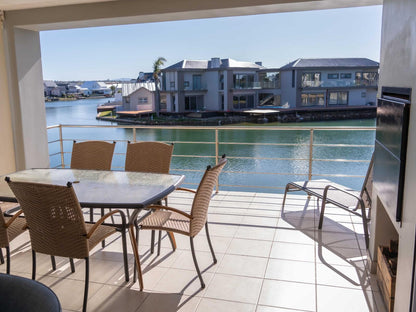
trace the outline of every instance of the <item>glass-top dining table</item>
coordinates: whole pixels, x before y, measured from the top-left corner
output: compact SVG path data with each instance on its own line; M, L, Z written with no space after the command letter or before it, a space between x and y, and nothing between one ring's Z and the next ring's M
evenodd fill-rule
M132 212L129 219L129 233L138 272L137 271L141 290L143 289L143 282L140 262L134 229L134 223L140 211L150 205L156 203L168 195L181 185L185 177L184 175L148 173L140 172L112 171L84 170L76 169L27 169L0 177L0 201L15 201L14 195L5 181L6 176L13 181L42 183L60 185L67 185L67 182L72 182L75 192L80 203L81 207L96 208L119 208L130 209Z

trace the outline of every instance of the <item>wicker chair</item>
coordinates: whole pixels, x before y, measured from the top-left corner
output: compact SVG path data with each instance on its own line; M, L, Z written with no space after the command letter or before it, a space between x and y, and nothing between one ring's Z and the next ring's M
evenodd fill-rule
M85 284L83 304L83 311L86 311L88 293L89 277L89 253L100 241L116 232L115 228L111 226L101 225L105 220L112 215L119 213L125 226L125 217L123 212L119 210L115 210L107 214L94 224L88 224L84 222L83 214L76 195L71 183L65 186L25 182L13 182L6 178L9 186L20 204L25 216L30 235L32 250L32 279L35 279L36 273L36 252L57 256L81 259L85 259L86 266L85 273ZM125 259L127 258L126 247L126 237L125 232L122 232L123 246L123 252ZM128 281L128 272L126 272L126 281Z
M125 171L144 172L168 174L170 169L170 165L173 152L174 145L160 142L140 142L134 143L128 142L126 154L125 167ZM152 230L151 243L151 253L154 253L154 246L155 234ZM158 248L158 255L160 254L161 236L161 231L159 231ZM169 232L169 237L173 245L172 239L173 234ZM167 196L164 200L166 207L168 204ZM136 223L136 232L138 229Z
M115 146L115 142L110 143L103 141L90 141L78 142L74 141L72 151L71 159L71 163L70 167L73 169L101 170L111 170L111 165Z
M205 226L206 233L208 242L214 263L217 262L211 242L208 229L207 214L210 201L212 196L212 192L218 180L219 175L226 164L227 160L224 155L218 164L214 167L208 166L196 191L182 188L180 189L195 193L190 214L174 208L157 205L149 206L155 211L143 220L138 227L142 230L163 230L185 235L190 237L190 243L194 264L201 284L201 288L205 287L195 254L193 239L201 230Z
M322 200L320 216L318 228L322 230L325 208L327 203L332 204L362 218L366 246L368 249L369 243L368 225L371 215L372 191L374 154L373 154L362 186L361 191L356 191L344 186L325 179L295 182L291 182L286 185L285 191L282 204L282 213L283 213L287 192L302 191L306 192L309 196L313 196ZM366 208L368 208L368 214L367 216Z
M0 214L0 248L6 248L6 270L7 274L10 274L10 250L9 245L11 241L21 234L26 230L26 222L24 218L20 217L22 210L18 210L13 216L4 216L3 213L11 209L20 207L17 203L4 202L0 202L1 213ZM1 251L0 256L0 261L3 265L4 261L2 252Z

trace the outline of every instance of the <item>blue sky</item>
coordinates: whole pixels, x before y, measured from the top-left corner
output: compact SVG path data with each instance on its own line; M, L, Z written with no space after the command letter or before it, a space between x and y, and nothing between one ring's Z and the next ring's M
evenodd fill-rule
M40 32L44 80L98 80L124 78L136 78L140 71L151 71L153 61L160 56L167 58L166 67L184 59L211 59L212 57L231 58L242 61L262 61L264 66L271 68L278 68L298 58L353 57L366 57L379 62L382 6L372 6L368 7L288 13L283 13L221 18L116 26Z

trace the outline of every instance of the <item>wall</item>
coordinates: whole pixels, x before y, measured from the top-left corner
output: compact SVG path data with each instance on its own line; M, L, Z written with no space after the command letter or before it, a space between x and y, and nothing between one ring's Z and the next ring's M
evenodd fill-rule
M403 221L401 225L396 222L392 221L390 226L396 230L400 238L396 288L395 311L409 311L411 293L415 234L416 212L415 206L416 198L416 161L416 107L416 0L384 0L383 12L380 65L379 92L382 86L407 87L412 88L413 107L411 109L407 156L406 177L404 192ZM377 201L372 213L370 253L373 262L376 258L376 247L385 242L384 232L391 229L386 228L388 223L385 219L387 214L389 219L393 220L394 216L388 215L380 204ZM377 189L374 189L374 198L377 198Z
M288 105L292 108L296 107L296 85L292 89L292 72L291 70L289 71L281 71L281 101L281 105L284 106Z

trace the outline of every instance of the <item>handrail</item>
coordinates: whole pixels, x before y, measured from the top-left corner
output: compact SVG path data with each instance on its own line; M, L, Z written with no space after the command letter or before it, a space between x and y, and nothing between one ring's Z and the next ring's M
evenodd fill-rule
M301 179L325 178L341 178L360 179L364 177L365 173L359 174L347 174L340 172L317 172L315 164L336 164L347 163L351 165L370 162L366 159L324 158L314 155L316 148L325 148L371 149L375 146L370 141L362 144L339 142L329 143L319 142L319 133L329 131L370 131L375 132L375 127L336 127L284 126L280 127L270 126L252 126L248 127L238 126L158 126L136 125L65 125L48 126L47 130L59 129L58 138L51 139L48 143L50 147L50 159L55 159L54 167L66 167L65 161L71 153L68 142L86 140L73 137L64 137L65 130L75 128L88 129L92 128L107 129L113 128L132 129L128 137L109 137L104 140L126 143L128 139L135 142L141 139L146 139L141 136L141 130L184 130L201 131L212 133L207 140L199 139L192 141L192 139L182 140L172 136L172 140L157 139L157 140L185 147L194 145L196 150L203 146L205 150L213 145L213 152L193 153L179 153L173 155L173 163L171 167L171 172L184 172L191 176L191 180L187 181L187 185L197 185L198 179L192 181L192 177L203 172L204 166L199 165L198 160L211 159L217 163L223 149L231 148L234 153L226 153L230 163L224 171L220 179L227 174L227 181L219 181L216 186L216 192L221 187L242 189L283 190L285 185L280 182L275 184L274 180L270 180L273 176ZM220 133L227 133L227 131L282 131L301 131L306 139L295 142L288 141L284 142L260 142L252 138L233 141L233 134L229 137L221 138ZM304 163L308 165L300 172L297 167L287 172L283 170L275 172L264 170L261 165L271 161L280 164L284 162L296 163L300 164ZM294 149L300 150L296 158L285 155L264 155L260 153L263 147ZM234 169L233 163L253 161L259 165L260 170L255 167L246 168L245 166ZM244 155L237 152L251 147L258 152L254 155ZM250 185L256 182L255 176L264 176L256 181L269 179L271 183L261 181L260 185ZM181 161L187 164L193 161L198 163L196 167L181 166ZM119 152L116 147L115 157L121 159L126 151ZM59 148L51 153L51 146L59 142ZM242 176L247 176L246 182L235 184ZM122 166L113 165L113 169L124 170ZM60 164L55 164L58 156L60 156Z

